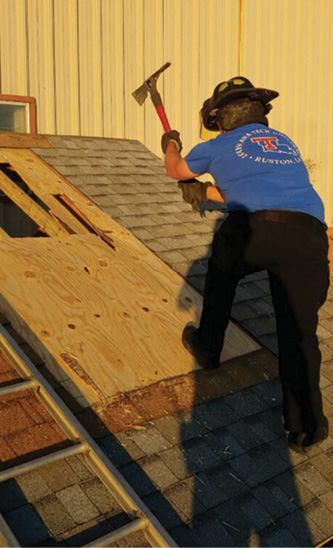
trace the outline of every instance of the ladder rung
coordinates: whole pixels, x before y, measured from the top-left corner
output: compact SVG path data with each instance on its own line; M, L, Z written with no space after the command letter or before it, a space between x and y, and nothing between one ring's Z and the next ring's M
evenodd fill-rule
M115 542L131 534L149 527L149 520L142 518L137 518L128 524L104 536L89 544L85 545L85 547L99 547L108 546L110 543Z
M10 385L0 388L0 397L6 395L34 388L38 384L37 380L31 379L32 380L27 380L19 382L15 384Z
M21 464L0 472L0 482L3 482L18 476L25 473L30 472L42 466L76 455L81 453L87 451L86 445L82 443L77 444L72 446L45 456Z

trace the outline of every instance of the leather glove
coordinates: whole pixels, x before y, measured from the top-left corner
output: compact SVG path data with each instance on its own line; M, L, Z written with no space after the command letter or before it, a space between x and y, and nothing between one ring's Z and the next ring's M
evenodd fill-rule
M166 152L167 144L171 141L173 141L176 145L179 153L182 149L182 143L180 139L180 134L177 130L173 130L171 131L163 134L161 144L164 155Z
M207 193L207 187L213 185L209 182L201 182L196 179L193 179L185 181L178 181L178 187L182 190L182 194L183 200L189 203L192 207L193 211L199 211L200 209L197 202L208 202Z

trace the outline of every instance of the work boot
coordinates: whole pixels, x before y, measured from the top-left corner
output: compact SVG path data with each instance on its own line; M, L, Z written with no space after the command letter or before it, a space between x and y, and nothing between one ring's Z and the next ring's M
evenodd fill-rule
M328 425L322 425L317 428L314 432L306 432L296 433L290 432L288 436L288 446L295 451L299 453L306 452L306 450L314 446L319 444L325 440L328 436Z
M182 341L184 346L195 358L203 369L214 369L220 366L219 356L217 356L212 352L204 349L200 343L197 338L197 334L198 330L194 326L189 324L185 326L182 335Z

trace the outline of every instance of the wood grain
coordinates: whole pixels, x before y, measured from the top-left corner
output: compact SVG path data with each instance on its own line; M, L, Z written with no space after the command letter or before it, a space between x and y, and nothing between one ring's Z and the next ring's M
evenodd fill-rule
M47 138L42 135L38 134L27 134L12 132L0 132L0 148L53 148L52 144L49 142Z
M181 344L182 329L189 322L197 323L201 313L202 296L129 232L112 219L72 185L30 150L5 149L0 151L0 162L9 163L19 174L35 195L42 199L59 222L70 234L48 238L13 238L0 240L0 309L8 318L18 332L46 362L50 370L83 405L103 405L116 395L143 388L163 380L184 375L200 367ZM225 360L255 351L260 348L251 338L231 323L227 330L225 344L221 359Z
M201 308L201 297L176 274L146 248L133 246L136 242L121 242L116 252L96 235L79 236L75 235L69 238L15 239L0 242L0 282L1 286L0 307L20 333L45 360L58 378L64 380L63 370L74 382L90 404L108 399L118 393L140 388L164 379L187 373L199 367L182 346L181 335L184 325L190 321L196 322ZM228 330L222 360L258 349L257 345L232 324Z
M7 176L4 172L0 170L0 188L6 195L48 235L53 236L65 235L68 233L66 229L53 218L37 203L32 198Z

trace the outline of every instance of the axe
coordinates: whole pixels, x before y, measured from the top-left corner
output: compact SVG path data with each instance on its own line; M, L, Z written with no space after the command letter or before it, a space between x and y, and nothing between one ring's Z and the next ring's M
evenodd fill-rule
M143 83L139 88L132 93L133 96L141 107L146 99L149 93L157 113L160 119L163 126L165 132L168 133L171 131L171 127L167 118L161 98L156 85L157 80L161 73L168 68L172 64L169 62L167 62L158 70L154 73L147 79Z

